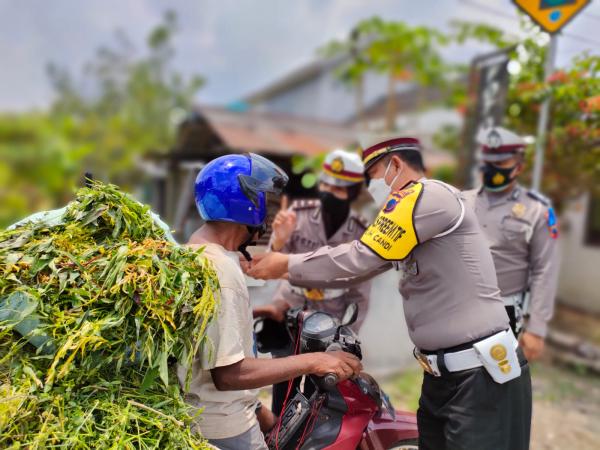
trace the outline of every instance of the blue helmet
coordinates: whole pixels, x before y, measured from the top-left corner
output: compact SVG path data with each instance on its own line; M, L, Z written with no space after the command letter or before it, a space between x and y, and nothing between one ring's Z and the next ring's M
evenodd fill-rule
M202 218L207 221L220 221L236 223L253 227L261 226L264 222L267 214L266 199L267 193L280 194L287 183L288 177L282 169L267 159L255 154L232 154L217 158L206 165L198 174L195 183L195 199L198 210Z

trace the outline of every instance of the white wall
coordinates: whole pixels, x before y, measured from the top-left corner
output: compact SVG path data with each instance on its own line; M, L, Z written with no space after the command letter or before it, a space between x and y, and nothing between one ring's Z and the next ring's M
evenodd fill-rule
M588 196L584 195L579 199L571 203L563 215L561 222L561 246L562 256L558 293L559 299L564 303L584 310L589 312L600 313L600 246L585 246L585 229L588 205Z
M372 285L369 312L361 329L360 336L364 357L363 363L366 371L372 374L388 374L410 366L419 367L412 354L414 346L409 338L403 310L402 298L398 290L399 280L399 272L391 270L380 275L374 279Z

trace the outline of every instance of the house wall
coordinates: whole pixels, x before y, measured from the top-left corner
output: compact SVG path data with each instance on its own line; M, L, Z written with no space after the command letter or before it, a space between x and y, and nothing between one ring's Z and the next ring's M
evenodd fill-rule
M600 246L590 246L585 244L585 238L587 211L589 203L588 196L585 195L570 204L561 219L561 250L562 256L559 280L558 296L562 303L593 313L600 313L600 292L598 278L600 274Z
M355 90L350 86L344 84L337 79L333 68L321 70L320 74L273 97L253 105L252 109L262 112L282 113L321 120L340 122L348 119L356 114L356 101ZM370 105L386 93L387 81L385 77L378 74L370 73L365 76L364 87L364 105Z

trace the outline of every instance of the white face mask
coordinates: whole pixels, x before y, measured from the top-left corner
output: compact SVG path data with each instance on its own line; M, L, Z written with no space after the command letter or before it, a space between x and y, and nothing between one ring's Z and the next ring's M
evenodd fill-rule
M391 166L391 159L387 165L383 178L371 179L367 189L369 193L378 207L383 207L385 203L391 192L393 186L400 175L402 171L399 171L392 181L391 185L388 185L385 180Z

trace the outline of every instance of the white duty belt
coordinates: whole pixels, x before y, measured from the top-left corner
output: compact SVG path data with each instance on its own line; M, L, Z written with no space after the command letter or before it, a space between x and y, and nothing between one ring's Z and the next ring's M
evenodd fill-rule
M469 349L443 354L445 368L450 372L457 372L484 366L496 382L503 383L519 376L521 371L516 351L518 342L511 330L502 331L476 343ZM428 373L436 377L442 376L438 363L438 358L437 354L429 355L420 352L416 347L413 354L421 366Z
M301 296L313 301L320 301L333 299L338 298L347 293L350 289L327 289L307 288L303 288L296 286L290 285L291 289L293 293Z

